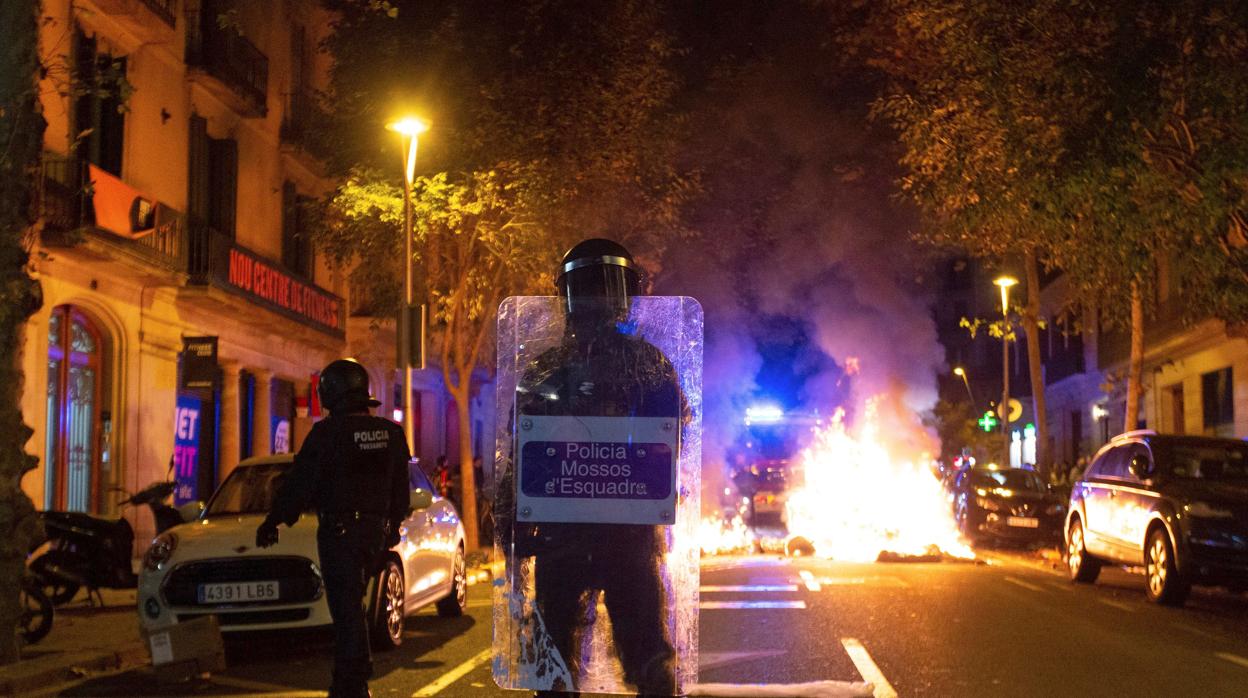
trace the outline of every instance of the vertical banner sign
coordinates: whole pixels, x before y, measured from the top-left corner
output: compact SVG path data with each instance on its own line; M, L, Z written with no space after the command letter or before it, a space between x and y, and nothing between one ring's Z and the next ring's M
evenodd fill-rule
M175 421L174 464L176 488L174 494L175 506L198 500L199 440L200 426L203 404L199 398L189 395L179 395L176 402Z
M275 454L291 453L291 423L288 418L281 416L274 416L271 418L272 424L272 452Z
M182 388L187 389L212 389L215 385L217 374L218 338L214 336L205 337L183 337L184 343L182 357Z

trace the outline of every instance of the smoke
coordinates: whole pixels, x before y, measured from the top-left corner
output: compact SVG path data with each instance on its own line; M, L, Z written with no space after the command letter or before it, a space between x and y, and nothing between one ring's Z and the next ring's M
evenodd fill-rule
M812 68L821 58L800 41L793 41L791 51L727 65L695 104L689 156L703 171L705 192L692 217L701 239L669 249L656 291L697 296L706 314L704 481L711 480L724 450L733 444L744 407L756 396L767 319L786 318L803 328L810 347L830 360L813 363L823 368L807 376L798 396L804 408L826 414L843 405L851 419L871 396L883 394L877 407L880 426L901 449L932 452L934 438L920 425L919 414L936 404L936 375L945 360L926 297L917 282L923 262L908 236L914 224L913 213L896 199L896 157L890 136L867 119L871 90L837 68Z

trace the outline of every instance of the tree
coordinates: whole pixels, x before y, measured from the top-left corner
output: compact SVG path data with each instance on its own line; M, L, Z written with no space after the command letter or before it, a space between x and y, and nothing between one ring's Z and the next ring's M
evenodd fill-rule
M419 94L435 127L421 142L423 170L437 173L417 180L414 218L418 292L432 307L433 350L457 408L464 522L470 546L477 546L476 484L473 479L470 411L474 372L489 363L494 308L509 293L552 293L557 258L578 239L592 236L615 237L634 247L643 263L653 267L667 242L687 233L681 224L680 207L696 189L696 178L676 164L674 153L680 126L669 105L678 84L668 64L674 52L662 27L660 3L644 0L589 4L558 0L525 4L488 0L466 3L427 3L395 10L384 3L346 2L336 4L341 16L327 45L334 57L333 104L325 139L334 144L331 166L345 181L323 207L325 224L316 241L332 260L353 265L352 278L374 287L377 312L397 311L402 267L401 188L397 184L397 139L379 149L384 122L404 95Z
M26 321L42 304L40 286L29 274L29 251L35 224L32 214L45 124L38 107L36 79L39 74L38 27L39 2L7 1L0 3L0 26L5 27L5 51L0 63L0 539L0 665L18 660L17 626L20 617L19 580L24 573L26 554L42 531L32 503L20 487L22 476L37 466L37 459L25 453L24 447L33 432L24 422L19 407L23 381L20 363L23 332Z

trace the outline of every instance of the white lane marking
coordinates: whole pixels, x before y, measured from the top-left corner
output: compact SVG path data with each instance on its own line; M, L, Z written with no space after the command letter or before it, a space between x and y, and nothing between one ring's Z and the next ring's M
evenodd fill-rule
M809 570L800 570L799 575L803 581L807 589L812 592L819 592L821 589L819 582L815 580L814 576Z
M874 698L897 698L897 693L872 659L863 644L855 638L842 638L841 642L851 660L859 672L862 678L874 686Z
M1071 591L1073 589L1073 585L1069 583L1046 582L1047 586L1052 589L1067 592Z
M1248 659L1238 655L1222 652L1216 652L1215 656L1243 667L1248 668Z
M1121 610L1129 612L1134 612L1136 609L1128 604L1104 598L1098 598L1097 601L1105 605Z
M885 576L874 576L870 577L819 577L814 579L818 586L849 586L870 585L874 587L909 587L908 583L898 578Z
M1043 588L1037 585L1009 576L1005 576L1004 580L1021 587L1036 592L1044 592Z
M1211 639L1222 639L1217 634L1207 631L1185 623L1176 622L1171 624L1176 628Z
M799 588L795 585L704 585L700 587L700 592L796 592Z
M730 601L718 602L704 601L699 604L700 610L743 609L803 609L807 608L805 601Z
M702 671L718 666L738 663L755 659L786 655L786 650L762 650L760 651L746 651L700 652L698 658L698 669Z
M442 675L437 679L421 688L412 694L412 698L426 698L437 694L467 674L490 658L493 651L492 647L481 652Z

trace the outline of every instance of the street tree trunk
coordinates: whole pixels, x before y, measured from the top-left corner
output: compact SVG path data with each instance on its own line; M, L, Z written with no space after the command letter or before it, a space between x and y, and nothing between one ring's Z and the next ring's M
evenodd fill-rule
M455 401L458 425L458 444L461 478L461 518L464 524L467 551L476 551L480 546L476 491L477 485L474 472L471 421L471 370L467 375L460 373L458 385L452 386L448 383L449 391Z
M1133 282L1131 286L1130 310L1131 314L1130 335L1130 354L1127 377L1127 390L1123 432L1134 430L1139 420L1139 405L1142 392L1142 370L1144 347L1144 318L1142 292L1138 282Z
M24 381L21 369L22 337L26 320L42 305L40 286L28 273L30 235L34 232L33 207L45 123L38 109L36 81L40 66L37 19L40 5L38 1L6 0L0 3L0 27L4 27L4 59L0 61L0 664L9 664L20 658L16 630L20 616L19 581L25 570L25 559L31 545L41 534L41 526L32 503L20 487L23 475L36 467L38 460L23 449L33 431L24 423L19 407Z
M1040 311L1041 313L1039 270L1038 262L1034 251L1027 254L1024 261L1027 286L1027 297L1022 317L1026 337L1030 378L1035 416L1036 434L1036 465L1042 477L1047 481L1051 469L1045 388L1040 346Z

